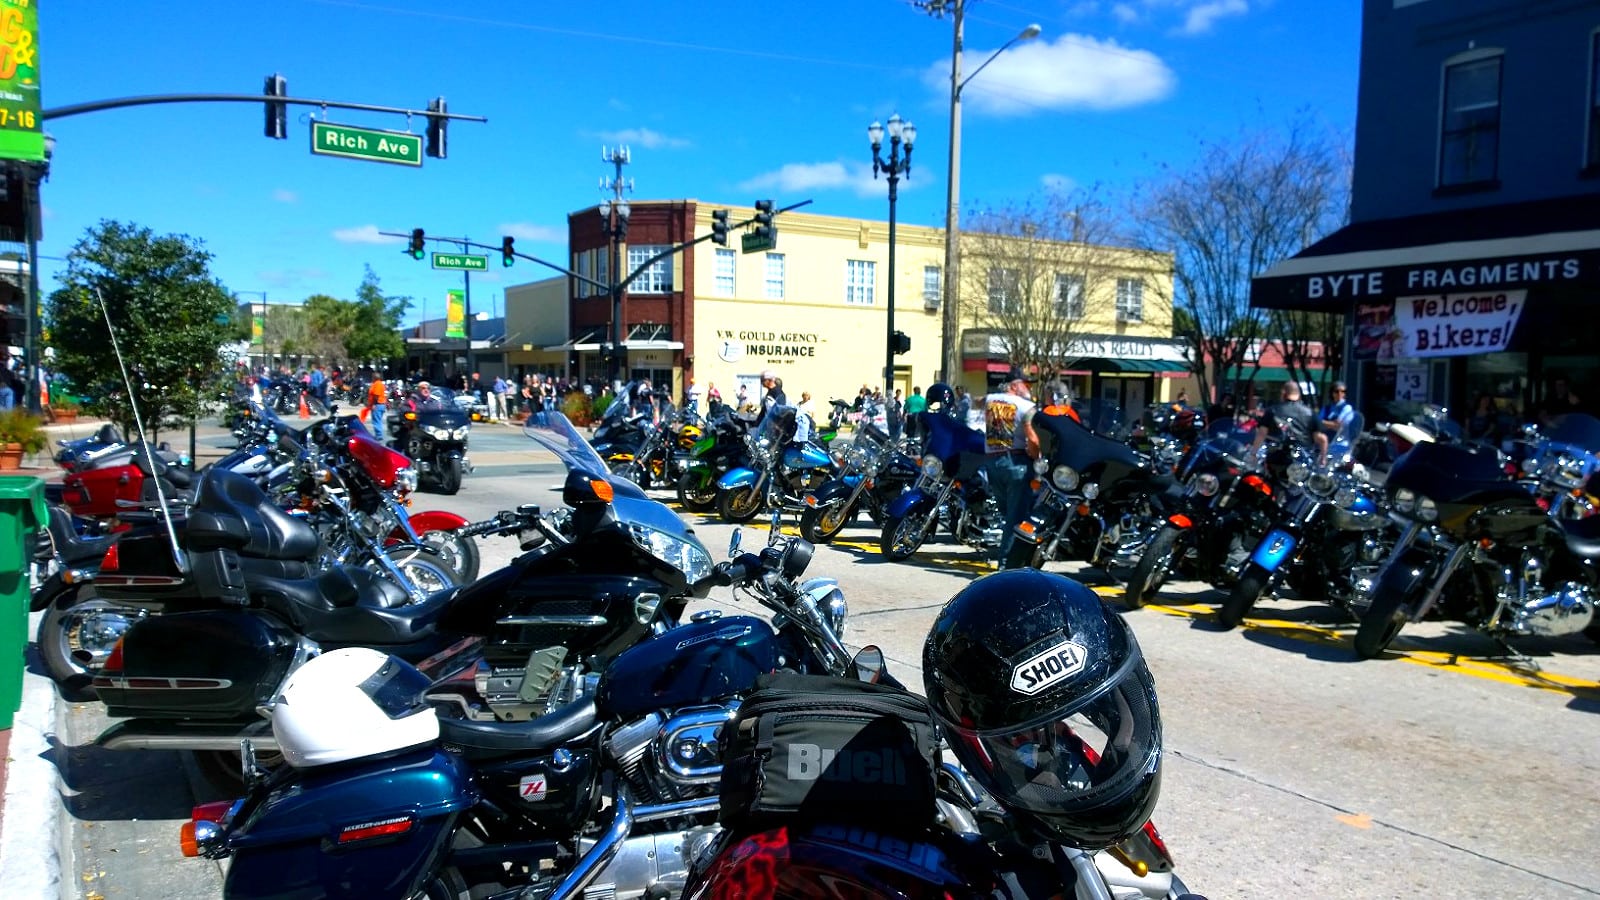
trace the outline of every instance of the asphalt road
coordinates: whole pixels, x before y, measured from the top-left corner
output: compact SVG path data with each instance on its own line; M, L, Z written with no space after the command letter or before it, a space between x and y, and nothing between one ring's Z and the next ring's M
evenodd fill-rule
M1208 619L1218 597L1196 585L1178 584L1162 604L1127 613L1157 679L1167 748L1157 821L1189 886L1213 898L1594 897L1600 891L1600 649L1580 637L1519 644L1533 658L1517 665L1493 657L1493 644L1459 627L1432 623L1408 629L1388 658L1358 663L1349 650L1350 626L1325 607L1289 601L1266 602L1238 632L1218 633ZM83 746L106 724L97 704L63 705L59 752L68 794L63 883L85 898L216 897L220 884L217 864L180 858L175 837L192 801L213 799L177 754L101 752ZM951 595L989 568L969 549L938 542L901 565L881 560L872 529L858 526L816 553L810 573L838 577L852 609L847 644L879 643L903 682L920 684L920 645L936 612ZM478 426L471 451L478 468L458 496L418 495L416 507L452 509L473 520L524 501L555 505L560 466L510 427ZM698 534L720 559L733 529L717 520L688 514ZM486 572L516 553L511 538L482 542ZM761 609L723 595L703 604L762 615ZM202 448L226 446L227 438L202 433ZM761 528L745 530L746 545L765 540ZM1081 572L1085 582L1104 580L1097 572Z

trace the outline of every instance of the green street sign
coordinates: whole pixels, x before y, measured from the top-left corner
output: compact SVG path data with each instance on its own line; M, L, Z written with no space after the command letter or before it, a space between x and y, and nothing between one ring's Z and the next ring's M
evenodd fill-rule
M742 253L749 253L774 250L775 246L775 235L759 235L754 232L746 232L741 237L741 247Z
M328 155L418 167L422 166L423 142L422 136L406 133L385 131L314 121L311 133L312 142L311 151L314 155Z
M436 253L432 253L432 267L436 269L457 270L487 270L488 257L480 255Z

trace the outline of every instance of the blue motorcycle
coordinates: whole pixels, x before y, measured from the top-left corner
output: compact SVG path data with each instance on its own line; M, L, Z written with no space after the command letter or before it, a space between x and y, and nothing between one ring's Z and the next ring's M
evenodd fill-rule
M725 520L735 523L748 522L765 510L801 511L805 508L804 497L835 475L835 462L826 450L812 439L811 418L791 406L775 406L769 410L758 429L746 435L749 465L732 468L718 478L718 511Z
M926 435L921 472L913 486L892 500L885 511L880 544L882 555L895 562L913 555L937 527L942 516L947 519L958 542L987 550L999 546L1003 524L997 501L990 492L982 468L987 459L983 434L946 415L922 413L921 423Z
M919 462L894 446L888 435L869 423L859 429L854 440L839 456L841 460L839 474L805 496L799 525L801 537L814 543L828 543L864 511L874 524L882 525L888 504L916 479L920 471Z

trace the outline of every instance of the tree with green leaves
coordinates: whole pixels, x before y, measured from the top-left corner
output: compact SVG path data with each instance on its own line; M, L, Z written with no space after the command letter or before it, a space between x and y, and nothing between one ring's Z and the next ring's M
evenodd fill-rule
M405 344L398 331L402 318L413 302L410 297L385 295L381 289L379 278L369 265L365 270L365 275L357 290L356 299L348 315L348 331L344 333L343 344L349 360L358 363L377 363L405 356Z
M195 421L205 401L227 373L219 349L233 338L235 301L208 269L212 256L199 240L182 234L159 235L142 226L105 219L88 230L68 254L66 271L58 277L61 286L49 296L45 312L59 371L67 375L86 397L88 408L133 432L134 413L108 331L107 317L125 361L139 408L153 440L161 430Z

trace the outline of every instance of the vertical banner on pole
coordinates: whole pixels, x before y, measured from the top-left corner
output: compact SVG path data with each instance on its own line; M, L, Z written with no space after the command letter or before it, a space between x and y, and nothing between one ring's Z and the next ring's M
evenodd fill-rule
M447 310L445 338L466 338L465 321L465 311L466 303L464 290L450 288L447 292Z
M0 158L27 161L43 161L45 157L37 38L38 0L0 0Z

